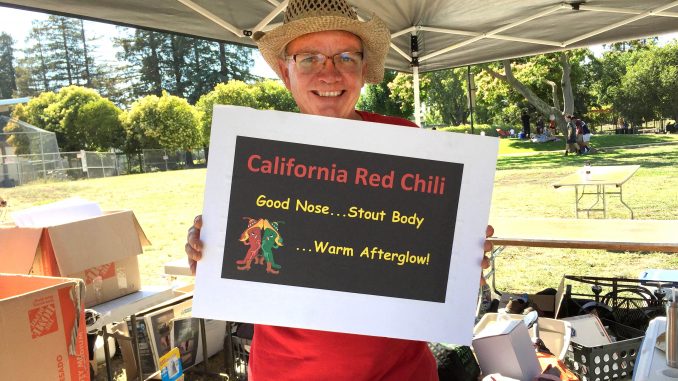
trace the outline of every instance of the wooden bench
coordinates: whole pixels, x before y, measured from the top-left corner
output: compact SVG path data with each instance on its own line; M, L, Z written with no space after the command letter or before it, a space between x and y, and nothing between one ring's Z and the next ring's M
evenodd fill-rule
M489 271L485 275L485 279L491 279L492 287L495 291L495 260L506 246L541 247L585 249L597 249L621 251L634 251L663 252L678 253L678 220L638 220L616 219L585 219L511 218L492 218L490 224L494 227L495 233L489 240L493 243L495 247L490 256L491 266Z

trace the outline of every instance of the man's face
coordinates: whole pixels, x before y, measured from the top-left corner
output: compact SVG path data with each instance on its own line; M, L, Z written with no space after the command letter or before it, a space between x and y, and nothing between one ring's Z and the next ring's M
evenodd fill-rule
M354 119L360 119L354 111L357 102L363 85L366 68L363 60L362 69L354 73L338 71L331 60L327 60L319 72L311 74L300 73L293 59L279 59L280 70L284 83L291 93L302 113L341 118ZM293 40L286 46L286 56L291 56L302 53L321 53L330 57L343 52L362 52L362 44L360 39L351 33L343 31L323 31L304 35Z

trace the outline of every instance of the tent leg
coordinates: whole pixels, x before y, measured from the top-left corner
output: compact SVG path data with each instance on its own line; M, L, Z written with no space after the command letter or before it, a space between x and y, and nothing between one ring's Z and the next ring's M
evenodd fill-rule
M413 79L414 101L414 115L416 124L421 127L421 110L420 93L419 74L418 67L414 65L413 70Z

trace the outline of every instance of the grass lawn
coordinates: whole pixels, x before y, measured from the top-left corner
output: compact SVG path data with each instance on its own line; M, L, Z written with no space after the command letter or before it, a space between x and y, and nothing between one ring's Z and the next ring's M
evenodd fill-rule
M678 143L678 134L671 135L649 134L635 134L633 135L593 135L591 141L592 146L598 148L618 147L622 146L651 144L672 142L673 143ZM558 136L561 141L555 141L543 143L534 143L528 140L523 140L511 138L500 139L500 143L499 154L528 154L538 152L559 151L564 152L565 145L565 141L562 136Z
M634 210L638 219L678 219L678 144L626 149L607 149L597 154L563 157L560 142L555 152L529 156L519 155L501 156L498 162L493 198L491 217L574 217L572 188L553 190L551 183L581 167L586 160L595 165L641 164L641 168L624 187L625 200ZM194 216L201 212L206 171L202 169L187 170L124 176L101 179L35 184L0 190L0 196L7 199L13 211L76 196L98 202L104 210L130 209L134 211L152 244L140 258L144 284L162 284L168 281L163 275L163 264L171 260L185 258L183 249L187 230ZM547 287L556 287L563 274L636 277L641 270L647 268L678 268L678 256L661 253L625 253L594 250L578 250L507 248L498 260L498 288L519 292L537 291ZM635 135L617 136L595 136L593 142L596 147L615 146L621 143L642 144L669 140L678 143L678 137L659 135ZM502 150L509 148L515 152L538 151L542 145L502 139ZM610 200L610 213L612 218L628 218L628 214L615 197Z

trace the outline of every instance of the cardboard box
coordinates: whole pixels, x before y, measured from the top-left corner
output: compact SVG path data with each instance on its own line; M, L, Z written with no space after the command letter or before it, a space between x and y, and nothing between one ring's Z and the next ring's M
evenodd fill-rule
M537 321L539 336L549 350L553 353L562 361L565 357L571 340L572 328L571 324L567 321L541 317ZM498 313L486 313L474 328L474 335L478 334L486 328L496 323L500 319ZM507 319L522 320L526 315L513 314L504 314ZM534 330L530 329L529 334L534 339Z
M528 294L528 299L530 304L535 304L540 312L540 316L552 318L556 317L559 311L559 308L565 294L564 292L565 288L565 279L562 278L555 295L541 294ZM500 299L499 308L501 309L505 308L511 298L516 299L523 297L526 294L509 293L505 292L501 294Z
M531 380L541 373L541 368L527 328L521 320L502 320L482 330L471 342L483 374L499 373L504 376L522 380Z
M86 291L84 298L86 308L140 290L140 278L137 255L142 253L142 246L150 244L132 211L117 211L79 221L41 228L23 228L5 225L0 227L0 272L79 278L85 281Z
M82 298L83 282L79 279L74 279L5 274L0 274L0 367L3 380L69 380L74 381L89 380L89 367L84 309Z

